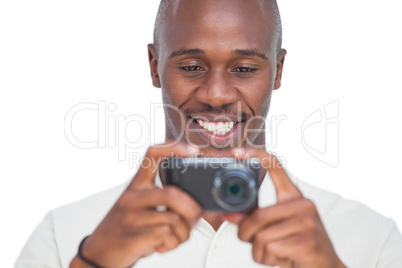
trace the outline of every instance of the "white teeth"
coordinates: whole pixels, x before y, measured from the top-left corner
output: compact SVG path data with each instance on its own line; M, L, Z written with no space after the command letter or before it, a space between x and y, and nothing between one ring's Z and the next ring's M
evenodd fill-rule
M214 132L217 130L217 125L213 123L209 123L211 126L211 131Z
M208 122L200 120L197 120L198 124L206 130L216 135L224 135L232 130L234 126L236 123L232 121L230 122L218 122L216 123L212 122Z

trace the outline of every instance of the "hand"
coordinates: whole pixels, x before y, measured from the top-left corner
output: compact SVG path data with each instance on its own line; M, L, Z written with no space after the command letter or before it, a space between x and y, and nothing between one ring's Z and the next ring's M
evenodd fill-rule
M202 214L202 208L188 195L176 187L170 186L160 189L156 188L154 184L155 176L162 158L172 157L172 154L181 157L191 157L197 152L190 145L177 144L165 148L149 147L141 167L128 187L123 193L93 233L85 242L82 249L82 255L89 260L103 267L130 267L142 257L148 256L156 251L162 253L173 249L188 239L192 228L198 221ZM76 257L69 267L83 267ZM164 211L157 211L159 206L167 207Z
M254 259L257 263L285 268L316 268L345 267L340 260L337 255L322 223L317 210L314 204L311 200L304 198L301 192L290 180L277 158L263 150L252 150L238 149L233 151L240 157L243 158L247 156L259 158L262 164L269 172L276 189L277 197L277 204L264 208L257 208L247 215L238 213L224 215L224 219L229 221L238 225L239 230L238 235L241 240L252 244L252 254Z

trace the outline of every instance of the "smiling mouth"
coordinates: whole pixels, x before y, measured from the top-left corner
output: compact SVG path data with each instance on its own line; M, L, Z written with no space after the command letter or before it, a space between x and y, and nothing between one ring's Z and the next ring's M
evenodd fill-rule
M245 121L242 120L242 118L231 118L227 116L224 118L219 119L215 117L208 115L198 115L195 117L190 116L188 117L190 124L188 128L189 132L186 131L186 137L191 143L195 144L209 147L221 150L227 148L231 148L243 143L244 136L243 131Z
M240 122L228 121L216 122L212 122L204 120L199 119L195 119L195 122L197 122L199 126L203 128L208 132L215 135L223 136L231 132L234 128Z

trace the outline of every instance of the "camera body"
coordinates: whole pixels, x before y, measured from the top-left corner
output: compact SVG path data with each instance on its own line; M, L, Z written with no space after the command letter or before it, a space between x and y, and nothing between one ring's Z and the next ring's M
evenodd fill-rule
M254 158L239 161L233 158L218 158L172 158L161 163L161 172L163 172L167 185L174 185L182 189L195 199L202 207L205 211L226 212L246 212L258 206L258 191L261 165L258 159Z

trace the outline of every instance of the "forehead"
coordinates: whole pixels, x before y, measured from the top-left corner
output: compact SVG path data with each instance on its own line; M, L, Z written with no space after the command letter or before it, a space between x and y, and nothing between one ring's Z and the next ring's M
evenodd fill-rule
M274 50L274 29L272 15L263 0L173 0L167 10L160 41L164 51L167 53L177 49L194 47L201 48L206 51L210 50L219 51L254 48L267 53Z

